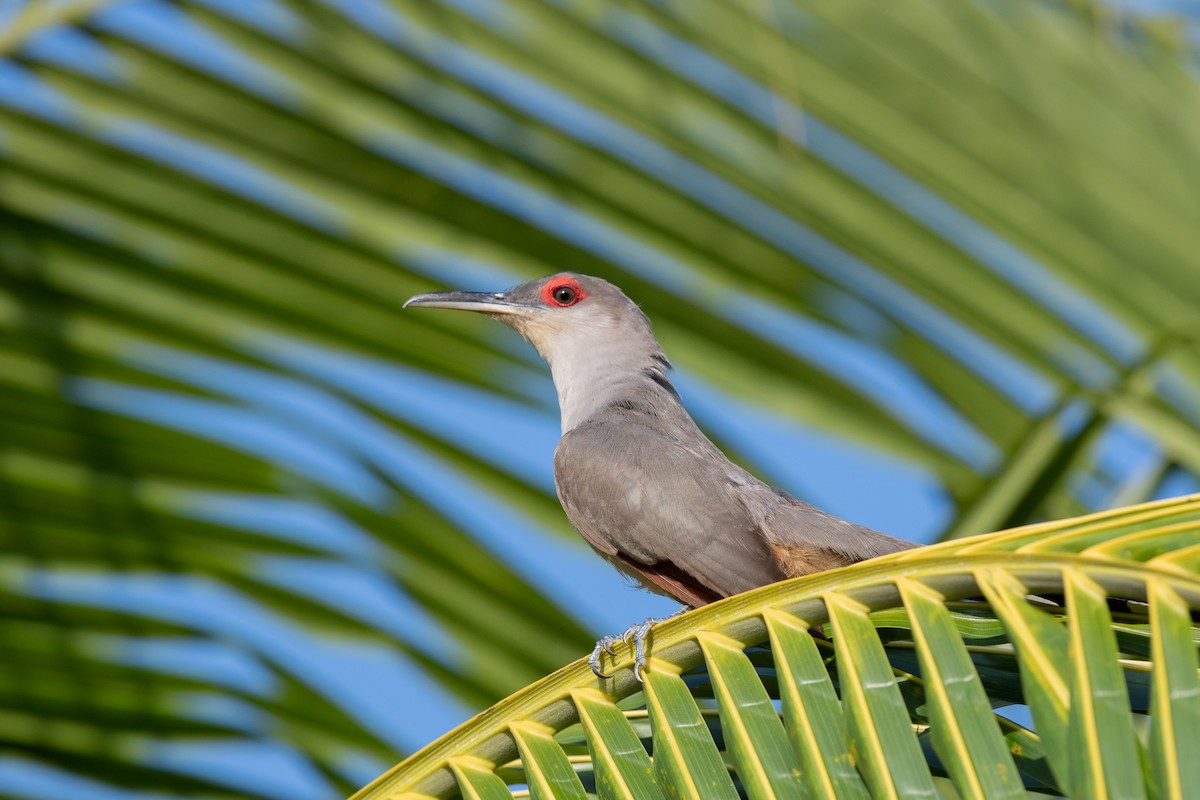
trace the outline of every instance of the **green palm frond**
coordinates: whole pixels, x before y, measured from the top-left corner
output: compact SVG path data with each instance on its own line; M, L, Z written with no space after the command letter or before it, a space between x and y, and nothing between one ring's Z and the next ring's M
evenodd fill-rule
M662 623L654 629L645 685L634 682L628 654L618 654L614 678L599 683L582 660L519 692L405 761L356 795L356 799L429 796L506 797L528 791L532 797L737 797L736 785L748 797L918 797L922 796L1025 797L1026 790L1074 797L1182 796L1200 776L1200 765L1190 756L1200 744L1199 630L1193 616L1200 607L1200 497L1194 496L937 545L755 590Z

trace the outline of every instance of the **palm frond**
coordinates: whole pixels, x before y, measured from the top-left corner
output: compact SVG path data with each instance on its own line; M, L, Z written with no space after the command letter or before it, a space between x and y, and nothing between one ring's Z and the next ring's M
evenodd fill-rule
M629 653L617 652L614 678L599 683L582 660L525 689L407 759L354 796L358 800L380 797L510 796L528 791L534 797L739 796L757 797L934 797L947 781L963 797L1025 797L1028 791L1066 796L1147 795L1200 778L1200 768L1185 756L1200 742L1200 700L1195 613L1200 606L1200 564L1196 542L1200 498L1194 496L931 546L745 593L655 626L645 684L634 681Z

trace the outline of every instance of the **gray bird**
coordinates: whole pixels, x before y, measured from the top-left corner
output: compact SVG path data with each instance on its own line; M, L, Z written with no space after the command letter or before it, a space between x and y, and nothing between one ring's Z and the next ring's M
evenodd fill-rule
M557 495L571 523L602 557L646 587L693 607L788 578L806 575L916 546L831 515L768 486L731 461L704 435L686 411L668 375L670 365L642 310L616 287L603 279L572 273L561 273L519 285L504 293L438 292L413 296L404 305L480 312L504 322L527 339L550 366L560 405L562 437L553 456ZM601 639L589 662L598 676L600 653L623 639L634 637L636 677L645 663L644 641L653 619L622 634Z

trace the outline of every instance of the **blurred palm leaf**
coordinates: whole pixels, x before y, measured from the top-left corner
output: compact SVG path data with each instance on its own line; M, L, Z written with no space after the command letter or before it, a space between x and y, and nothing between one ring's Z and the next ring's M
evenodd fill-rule
M947 543L749 592L656 626L645 684L634 682L629 653L617 653L619 670L600 692L584 659L527 688L419 752L355 795L356 800L390 797L626 797L1028 797L1027 793L1074 797L1179 795L1200 776L1200 766L1187 756L1200 744L1200 684L1194 614L1200 606L1196 537L1200 500L1192 497ZM1062 596L1062 606L1031 594Z
M1200 369L1193 341L1197 303L1197 86L1158 30L1130 23L1116 39L1099 28L1103 15L1031 4L732 2L203 2L73 2L14 5L1 35L0 417L4 617L3 750L128 787L170 787L196 773L204 791L266 792L177 757L195 742L281 742L314 768L313 795L352 788L430 734L336 691L306 660L331 645L381 659L418 695L477 709L578 655L590 636L589 592L525 562L567 532L533 442L552 442L554 418L540 365L514 341L472 319L398 313L407 295L447 283L485 289L567 267L610 277L645 306L695 399L716 386L737 396L708 403L704 421L743 461L765 461L743 436L747 425L800 425L874 449L935 481L951 509L945 532L954 536L1166 493L1200 470ZM1113 437L1139 442L1139 460L1106 456ZM196 650L238 670L196 667ZM464 425L463 409L501 411Z

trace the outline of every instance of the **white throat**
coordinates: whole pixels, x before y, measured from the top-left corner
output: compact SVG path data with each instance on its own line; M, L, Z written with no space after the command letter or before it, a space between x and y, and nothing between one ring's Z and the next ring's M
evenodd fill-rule
M649 370L662 371L665 360L657 343L651 336L633 338L613 335L610 331L588 337L587 332L559 331L551 346L538 348L550 366L559 401L562 433L566 433L579 425L599 410L619 400L626 399L646 390Z

